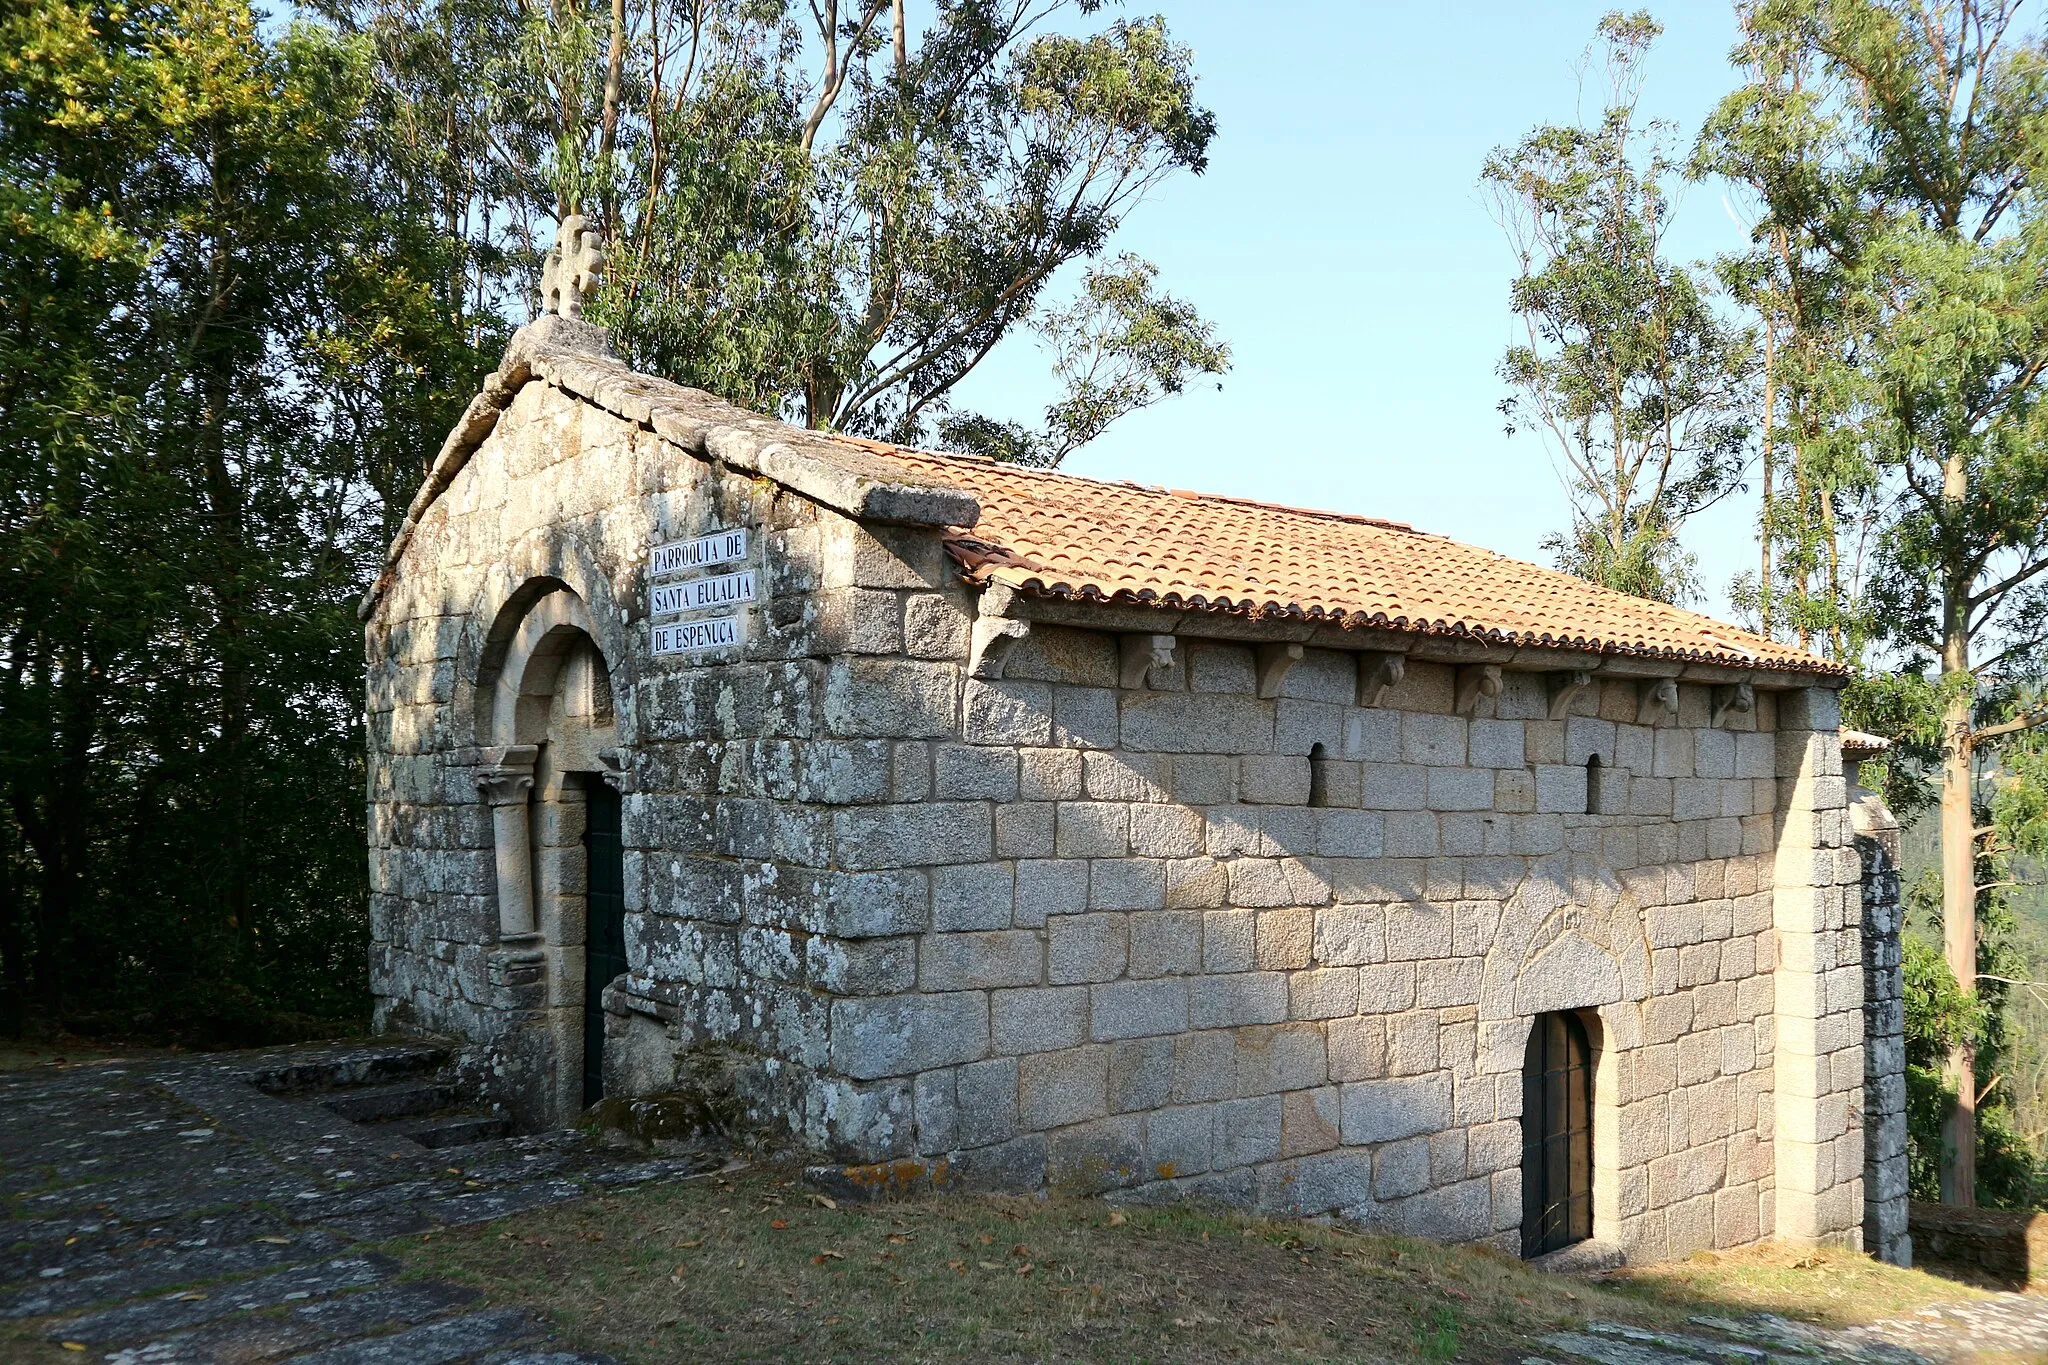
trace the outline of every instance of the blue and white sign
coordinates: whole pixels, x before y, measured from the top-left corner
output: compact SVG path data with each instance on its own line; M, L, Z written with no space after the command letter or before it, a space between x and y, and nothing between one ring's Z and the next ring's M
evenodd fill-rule
M672 542L654 547L650 552L649 568L650 576L663 576L738 561L746 557L749 532L743 527L716 531L688 540Z
M703 609L746 603L756 600L756 575L752 569L741 572L655 586L650 589L650 616L663 616Z
M711 619L679 622L652 626L651 634L652 651L656 656L693 653L740 644L741 625L739 617L722 617Z

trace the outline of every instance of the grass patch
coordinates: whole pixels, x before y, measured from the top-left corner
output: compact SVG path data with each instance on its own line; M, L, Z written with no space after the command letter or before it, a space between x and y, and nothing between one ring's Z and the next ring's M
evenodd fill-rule
M1904 1315L1930 1303L1987 1298L1990 1292L1947 1271L1902 1270L1853 1253L1796 1250L1767 1244L1725 1252L1702 1251L1682 1261L1626 1269L1601 1277L1603 1284L1654 1305L1681 1304L1710 1305L1693 1310L1723 1313L1768 1312L1828 1326L1847 1326Z
M1533 1336L1595 1318L1674 1326L1691 1313L1767 1310L1840 1323L1975 1293L1955 1283L1850 1257L1818 1259L1803 1268L1747 1252L1588 1282L1540 1275L1498 1254L1185 1207L1117 1210L1095 1201L950 1196L866 1205L829 1204L783 1170L769 1169L573 1202L491 1224L399 1240L388 1247L418 1272L474 1284L496 1302L542 1308L575 1343L649 1365L682 1359L833 1360L1067 1359L1213 1361L1281 1356L1316 1360L1519 1361Z

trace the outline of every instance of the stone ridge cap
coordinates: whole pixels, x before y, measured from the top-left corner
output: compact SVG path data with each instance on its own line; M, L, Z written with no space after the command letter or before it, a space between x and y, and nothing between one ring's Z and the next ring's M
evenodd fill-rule
M421 518L458 475L526 384L537 379L656 434L693 457L714 461L775 482L855 519L944 528L971 528L980 518L980 504L970 491L920 479L901 468L836 445L823 436L735 406L710 394L633 370L611 353L608 333L590 324L550 315L518 329L499 363L449 432L405 514L375 578L358 603L357 618L367 621L396 578L397 566Z

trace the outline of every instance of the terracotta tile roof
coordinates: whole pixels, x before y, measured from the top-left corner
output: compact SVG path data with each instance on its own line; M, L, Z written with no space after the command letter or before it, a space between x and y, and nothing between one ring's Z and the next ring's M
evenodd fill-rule
M1043 596L1139 603L1308 620L1492 642L1828 674L1842 673L1836 665L1696 613L1610 591L1578 578L1388 521L1082 477L839 438L900 466L912 478L972 492L983 508L978 522L951 535L948 544L971 578Z

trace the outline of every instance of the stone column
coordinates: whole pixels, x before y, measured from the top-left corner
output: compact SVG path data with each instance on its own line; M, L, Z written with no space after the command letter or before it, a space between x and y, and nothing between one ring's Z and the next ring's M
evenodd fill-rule
M1774 863L1773 910L1776 943L1774 1073L1775 1236L1794 1245L1828 1244L1860 1249L1862 1234L1864 1039L1860 864L1849 840L1839 742L1838 698L1830 689L1808 688L1779 694L1777 745L1779 840Z
M492 808L501 941L533 937L536 931L529 833L528 798L533 785L537 746L520 744L487 751L487 765L476 774L477 785Z

